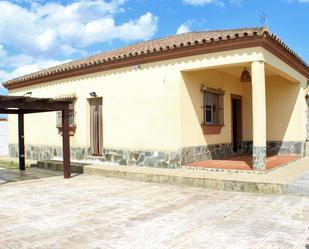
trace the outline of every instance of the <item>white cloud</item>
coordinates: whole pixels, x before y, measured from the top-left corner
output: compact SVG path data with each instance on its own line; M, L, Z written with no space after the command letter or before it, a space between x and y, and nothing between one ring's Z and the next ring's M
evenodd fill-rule
M4 68L0 70L0 82L1 82L21 76L27 74L46 68L50 67L64 63L71 61L69 60L64 60L46 59L43 57L37 58L39 57L31 57L33 56L23 54L11 55L5 50L4 46L0 44L0 68ZM0 87L2 87L1 83Z
M81 50L91 45L110 41L116 39L131 41L134 40L143 40L151 38L157 30L158 18L149 12L137 18L120 24L116 22L116 15L124 11L123 7L126 0L113 0L108 2L105 0L94 0L90 1L80 0L70 4L48 3L42 4L36 1L30 1L30 7L23 7L15 3L7 1L0 1L0 7L1 11L0 20L0 44L7 46L12 46L21 50L23 54L55 55L55 53L68 55Z
M60 32L64 40L72 41L76 41L75 45L80 48L83 48L91 44L102 42L106 42L114 39L118 39L130 41L135 40L143 40L151 38L157 30L157 23L158 19L149 12L135 20L131 20L123 24L117 26L114 19L109 17L92 21L84 25L80 25L79 23L71 23L67 26L63 26ZM74 32L68 31L73 29L77 31Z
M221 6L224 6L224 3L222 1L218 0L183 0L184 3L187 4L195 6L203 6L209 4L213 4Z
M178 34L186 33L191 31L190 24L188 23L184 23L182 24L178 27L178 28L176 32Z
M126 10L124 8L127 0L77 0L68 4L58 3L61 1L53 2L48 2L41 0L20 0L0 1L0 82L37 71L42 69L60 64L67 61L58 58L72 58L75 54L86 56L88 47L117 39L124 41L144 40L149 39L156 33L158 24L158 18L149 12L132 19L125 21L118 22L117 16Z
M21 61L19 66L18 64L15 69L11 71L8 71L0 70L0 82L1 82L21 76L38 71L42 69L43 69L54 66L64 63L68 62L69 60L62 61L49 59L51 60L42 60L36 61L32 58L28 57L22 62ZM28 63L24 62L28 61Z

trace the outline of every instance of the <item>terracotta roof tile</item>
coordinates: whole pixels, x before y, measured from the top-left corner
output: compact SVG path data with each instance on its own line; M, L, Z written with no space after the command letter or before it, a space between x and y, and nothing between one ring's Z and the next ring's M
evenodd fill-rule
M169 50L182 47L193 46L200 44L205 44L223 40L227 40L240 38L248 36L261 36L266 35L270 37L278 43L298 60L306 66L309 67L301 58L275 35L269 32L267 28L263 27L257 27L253 28L245 28L237 29L219 30L196 32L191 32L143 42L121 48L107 52L105 52L77 60L49 68L4 82L3 85L8 88L11 85L18 85L18 83L32 79L42 78L42 82L44 82L44 77L51 75L58 74L62 72L87 67L112 61L145 54L157 53L163 50Z
M53 100L60 101L64 101L73 100L77 99L77 96L75 92L71 92L73 93L59 95L53 98Z

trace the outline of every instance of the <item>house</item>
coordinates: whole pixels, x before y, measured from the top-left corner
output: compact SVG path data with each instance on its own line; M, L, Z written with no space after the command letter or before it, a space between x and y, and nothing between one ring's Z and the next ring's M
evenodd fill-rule
M184 164L211 159L223 159L235 154L252 153L252 165L255 170L265 170L266 155L285 154L304 156L307 136L307 111L306 92L309 76L309 66L282 41L265 27L249 28L187 33L140 43L64 64L4 82L3 84L9 91L9 95L20 95L29 94L33 97L44 97L68 100L74 100L70 112L71 158L77 160L91 158L123 165L133 165L176 168ZM34 114L25 116L25 125L26 157L37 160L61 157L61 121L61 113L47 113L38 115ZM9 156L17 156L17 119L9 116Z

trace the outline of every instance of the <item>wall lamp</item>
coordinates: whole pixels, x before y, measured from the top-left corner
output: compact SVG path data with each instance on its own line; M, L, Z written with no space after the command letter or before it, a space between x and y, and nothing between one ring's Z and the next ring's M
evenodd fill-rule
M240 79L241 82L251 82L251 76L249 72L246 68L247 67L245 67L241 74Z
M96 92L91 92L88 94L92 97L97 97L97 96Z
M32 93L33 92L28 92L24 94L23 97L31 97Z
M137 64L138 65L134 65L133 68L135 70L141 69L141 65Z

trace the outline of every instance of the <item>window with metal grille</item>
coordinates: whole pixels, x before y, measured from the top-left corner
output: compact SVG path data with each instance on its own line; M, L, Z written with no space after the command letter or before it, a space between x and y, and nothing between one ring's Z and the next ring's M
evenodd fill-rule
M203 90L203 107L204 121L204 125L210 124L213 125L224 125L223 98L223 93L214 91Z

